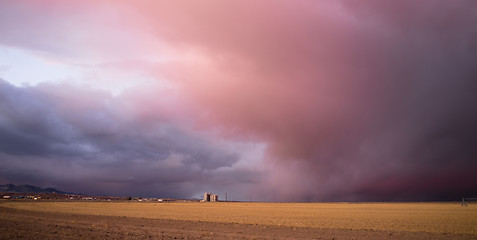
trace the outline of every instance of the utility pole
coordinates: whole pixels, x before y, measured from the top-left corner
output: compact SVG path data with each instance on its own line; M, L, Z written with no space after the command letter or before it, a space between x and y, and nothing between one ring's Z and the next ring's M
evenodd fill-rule
M225 199L226 203L228 201L227 197L227 193L226 191Z

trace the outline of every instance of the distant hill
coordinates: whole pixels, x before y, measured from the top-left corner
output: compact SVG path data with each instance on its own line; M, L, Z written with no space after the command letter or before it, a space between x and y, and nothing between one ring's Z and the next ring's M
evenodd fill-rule
M73 193L69 193L65 192L52 188L41 188L36 186L28 185L29 184L22 185L7 184L3 185L0 185L0 192L24 193L48 193L69 194L75 194Z

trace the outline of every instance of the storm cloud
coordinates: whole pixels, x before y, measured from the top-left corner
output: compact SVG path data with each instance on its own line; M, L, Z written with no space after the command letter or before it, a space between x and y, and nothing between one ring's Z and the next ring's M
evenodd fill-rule
M0 120L2 168L0 172L3 179L20 182L24 181L35 184L60 186L77 191L100 194L136 194L146 196L190 197L195 196L211 182L218 181L230 174L230 169L243 157L236 151L242 147L246 150L246 144L228 143L219 139L213 141L209 135L190 131L162 118L159 113L146 119L138 113L129 111L125 105L133 104L130 99L112 96L106 92L65 84L42 84L32 87L21 88L13 86L2 80L0 84L1 101ZM246 184L253 179L254 170L240 169L233 169L245 176L234 178L233 184ZM194 186L186 186L192 182Z
M477 139L477 80L477 27L477 4L473 1L434 1L430 4L412 1L387 2L370 0L358 2L276 1L272 3L251 1L140 1L134 4L124 1L102 1L97 7L87 0L68 5L58 1L44 1L33 6L7 0L8 11L0 10L0 29L9 36L0 40L1 45L23 49L43 58L81 67L87 72L139 73L149 79L147 84L128 88L119 94L71 83L43 83L32 86L15 86L3 81L1 85L0 151L3 156L0 180L5 182L38 181L55 185L64 180L69 188L108 194L147 193L150 186L162 193L177 197L191 197L207 189L236 191L240 199L247 199L251 192L258 200L331 201L452 200L477 194ZM94 86L91 73L77 79ZM98 81L113 87L116 80L103 78ZM136 83L138 79L132 78L125 82Z

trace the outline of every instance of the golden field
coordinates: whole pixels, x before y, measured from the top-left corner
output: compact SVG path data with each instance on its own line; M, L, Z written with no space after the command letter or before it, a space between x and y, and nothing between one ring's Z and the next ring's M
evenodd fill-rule
M119 216L152 219L166 219L211 222L234 223L312 228L400 231L439 233L468 234L477 235L477 206L461 207L459 203L230 203L226 202L212 203L155 203L133 202L39 202L5 201L0 202L0 206L31 211L108 216Z

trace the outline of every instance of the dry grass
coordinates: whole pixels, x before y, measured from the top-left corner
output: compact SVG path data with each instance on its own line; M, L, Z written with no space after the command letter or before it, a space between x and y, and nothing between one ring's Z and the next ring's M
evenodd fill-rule
M316 228L351 229L360 229L419 232L477 234L477 206L472 206L465 208L456 203L336 203L202 203L149 203L127 202L21 202L10 201L0 203L1 206L26 210L96 215L119 216L143 218L220 222Z

